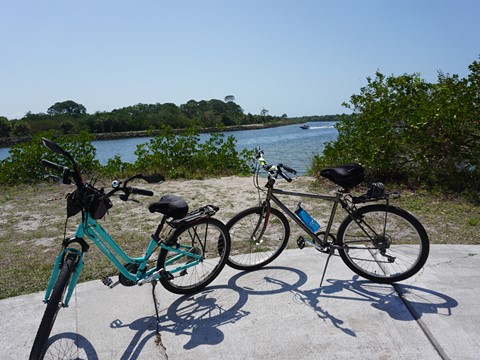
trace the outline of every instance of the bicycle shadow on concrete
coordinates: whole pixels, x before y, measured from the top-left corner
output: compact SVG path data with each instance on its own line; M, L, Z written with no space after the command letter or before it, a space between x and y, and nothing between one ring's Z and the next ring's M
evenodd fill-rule
M276 266L278 267L267 267L251 272L243 272L235 276L230 281L228 285L243 289L250 295L270 295L285 292L291 292L295 302L307 306L321 319L330 321L333 325L346 334L356 336L353 330L344 327L344 321L335 316L325 308L325 300L330 299L345 301L367 302L376 309L386 312L391 318L401 321L407 321L418 320L424 314L438 314L450 317L452 308L458 306L458 302L450 296L433 290L411 285L397 284L392 285L374 283L368 280L361 279L358 275L354 275L351 280L327 279L323 286L308 290L300 289L309 279L305 273L297 269ZM409 311L404 311L406 306ZM248 282L244 279L248 277Z
M47 347L45 354L44 359L74 359L97 360L99 359L95 349L88 339L77 333L69 332L63 332L65 333L60 333L53 336L48 340Z
M242 310L249 296L245 292L225 286L211 286L196 294L182 296L172 303L165 309L161 311L159 319L159 332L157 336L157 319L155 315L138 319L128 324L123 324L119 318L110 323L110 328L120 328L127 327L136 332L120 359L133 359L138 357L148 341L156 337L156 345L164 348L162 342L162 334L169 333L176 335L188 335L188 340L182 347L187 350L202 345L215 345L221 343L224 339L224 333L220 330L221 326L234 323L249 315L249 312Z
M391 317L396 320L403 321L419 320L423 314L438 314L446 316L451 316L451 310L458 306L458 302L453 298L447 295L433 290L411 285L397 283L392 285L375 283L368 280L361 279L358 275L354 275L351 280L347 280L327 279L327 285L312 291L319 294L320 297L327 298L370 302L372 307L385 312ZM397 306L402 303L405 304L409 311L404 311L405 306Z
M167 307L160 311L159 324L159 336L156 331L157 320L155 315L140 318L128 324L124 324L119 318L110 323L110 328L128 328L135 332L130 342L126 347L121 359L133 359L138 358L146 344L155 338L156 345L162 347L162 334L170 333L176 336L183 335L188 337L188 341L182 346L186 350L193 349L202 345L215 345L223 342L225 335L220 327L235 323L250 315L250 312L243 309L248 299L249 295L270 294L286 290L270 283L265 287L253 291L253 287L245 286L238 286L236 282L241 282L240 278L246 279L250 274L260 274L260 270L256 272L243 272L231 278L226 285L211 286L196 294L181 296ZM274 271L278 277L288 278L295 277L298 279L292 284L300 287L307 279L305 274L295 269L280 267L276 267L267 269L270 274ZM254 278L254 283L258 284Z
M188 340L182 347L187 350L196 348L201 345L215 345L220 343L226 338L220 327L235 323L250 315L244 308L249 298L255 296L268 296L288 292L292 294L295 303L302 306L308 306L320 319L328 321L345 334L355 337L355 332L344 325L344 321L327 310L328 304L325 300L367 302L374 308L385 312L395 320L410 321L420 318L423 314L438 314L451 316L451 309L457 306L458 302L449 296L432 290L410 285L383 285L364 280L355 275L350 280L326 279L322 287L304 290L309 277L302 271L290 267L272 266L253 271L239 273L229 279L227 285L211 286L196 294L182 296L160 311L159 336L157 336L157 320L155 315L140 318L128 324L124 324L119 318L110 323L111 329L128 327L135 333L121 356L121 360L138 358L149 341L154 341L159 350L165 352L162 342L161 334L170 333L174 335L187 335ZM60 333L50 339L47 353L59 354L50 358L68 358L60 354L80 354L84 357L69 357L92 360L97 360L98 356L92 344L84 337L75 333ZM414 314L406 312L400 297L414 308Z
M230 286L242 289L249 295L256 296L265 296L288 292L292 293L294 300L297 304L307 305L320 319L329 321L337 328L348 335L355 336L354 331L344 326L344 321L338 318L321 307L319 300L319 295L322 288L305 291L300 288L307 283L308 277L303 271L293 268L281 266L268 266L257 270L248 272L243 272L231 278L229 284Z

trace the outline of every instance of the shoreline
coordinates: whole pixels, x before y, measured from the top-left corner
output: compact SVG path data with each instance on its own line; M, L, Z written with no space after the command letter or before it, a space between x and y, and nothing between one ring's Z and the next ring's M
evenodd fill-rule
M298 124L294 121L284 121L282 122L260 124L238 125L220 127L212 127L200 129L197 131L201 133L228 132L232 131L253 130L263 129ZM111 140L142 137L154 137L163 131L161 130L143 130L139 131L118 132L106 133L95 133L91 134L94 138L95 141ZM0 148L9 148L22 143L31 141L32 136L24 136L26 137L4 138L0 138ZM172 132L179 133L188 129L173 129Z

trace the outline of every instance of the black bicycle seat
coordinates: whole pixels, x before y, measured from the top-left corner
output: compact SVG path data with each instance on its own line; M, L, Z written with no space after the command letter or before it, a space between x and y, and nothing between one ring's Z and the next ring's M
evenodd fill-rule
M188 206L187 202L180 197L175 195L168 194L161 197L159 201L151 203L149 206L149 211L153 213L156 212L161 213L165 215L174 219L180 219L185 217L188 212Z
M352 164L341 165L335 167L327 168L321 171L320 175L330 180L345 189L350 189L364 181L364 171L363 167L359 164L352 163Z

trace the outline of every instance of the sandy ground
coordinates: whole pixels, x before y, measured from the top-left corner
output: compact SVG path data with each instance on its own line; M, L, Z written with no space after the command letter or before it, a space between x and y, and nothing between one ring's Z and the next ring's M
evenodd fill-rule
M162 184L144 186L138 182L138 187L145 187L155 192L154 200L165 194L175 194L184 198L189 205L189 209L192 210L208 204L217 205L220 209L215 217L226 223L237 213L250 207L257 206L265 198L265 194L255 188L252 177L241 177L233 176L202 180L176 181L167 181ZM116 212L121 208L129 207L128 215L136 217L141 223L151 218L152 225L158 223L158 216L150 214L146 208L153 199L136 196L138 200L142 201L142 205L138 203L119 204L119 199L115 200ZM325 226L331 208L329 203L307 200L301 205L318 219L321 224ZM310 177L297 177L291 184L284 181L277 181L277 187L294 191L316 192L311 187L314 179ZM298 202L303 199L283 196L282 200L293 210ZM260 178L259 184L264 188L266 178ZM109 215L114 215L113 210Z
M160 184L148 184L140 180L131 183L131 186L151 190L156 194L152 197L131 196L135 201L122 202L118 197L112 197L113 206L100 222L115 239L136 239L146 241L160 220L160 214L151 214L148 210L148 205L166 194L175 194L184 198L189 205L189 209L193 210L208 204L217 205L220 209L215 216L225 223L240 211L259 204L259 199L263 200L265 195L255 188L252 177L232 176L202 180L168 180ZM44 251L51 251L57 248L58 238L62 236L65 223L65 195L74 190L74 187L57 184L41 184L20 188L8 199L0 202L0 239L11 239L18 245L35 245ZM327 223L331 204L306 199L302 204L324 227ZM290 184L282 180L277 180L277 187L290 190L316 192L310 187L314 179L310 177L297 177ZM303 199L291 197L281 197L291 209L295 209L296 204ZM78 215L68 220L67 234L74 232L78 219ZM107 192L111 185L106 182L95 185L99 187L104 186ZM264 190L266 178L260 178L260 184Z
M259 204L259 193L254 185L252 177L239 177L233 176L201 180L177 181L167 181L163 184L150 186L150 189L154 191L159 195L170 193L182 196L189 204L191 210L207 204L211 204L221 207L216 217L223 221L227 221L237 213L242 210ZM289 184L284 181L277 181L277 187L297 191L309 191L309 186L313 182L313 178L307 177L299 177ZM263 190L266 182L266 178L260 178L259 182ZM296 204L297 201L283 197L287 203ZM260 192L260 198L263 202L264 196L263 192Z

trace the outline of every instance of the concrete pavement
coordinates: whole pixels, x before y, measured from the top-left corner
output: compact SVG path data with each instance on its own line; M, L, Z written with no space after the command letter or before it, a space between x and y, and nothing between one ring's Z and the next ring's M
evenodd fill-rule
M313 249L287 250L268 267L254 272L244 273L226 267L220 276L201 293L190 296L181 296L169 293L158 284L156 291L160 303L161 339L155 336L156 323L151 284L129 288L118 286L111 290L98 281L79 284L68 308L60 311L53 329L46 358L55 359L233 359L480 359L480 246L433 245L426 266L419 274L394 286L374 284L357 276L348 269L338 257L332 258L322 288L319 284L326 257ZM45 307L42 302L43 292L0 300L0 359L26 359Z

